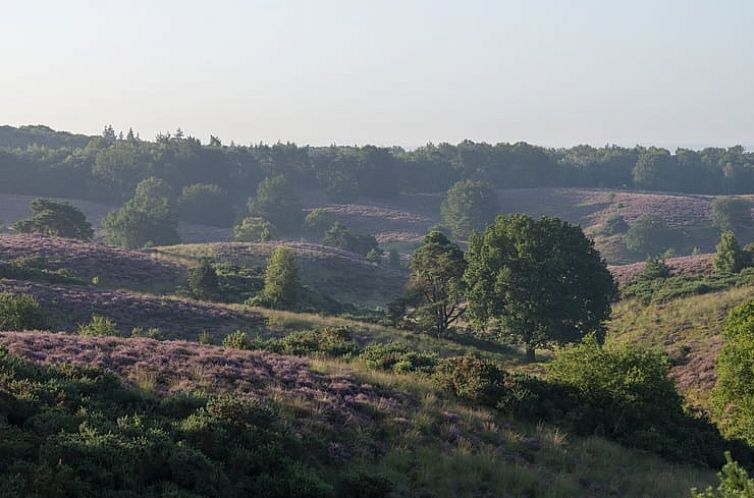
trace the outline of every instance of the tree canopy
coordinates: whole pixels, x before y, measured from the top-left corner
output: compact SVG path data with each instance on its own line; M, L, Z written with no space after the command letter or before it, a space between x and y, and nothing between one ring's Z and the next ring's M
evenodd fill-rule
M46 235L85 240L89 240L95 235L91 225L87 220L84 214L79 209L67 202L59 202L47 199L37 198L31 202L32 217L16 222L12 228L18 232L27 233L38 233Z
M534 359L535 349L576 341L594 331L600 338L604 332L604 322L609 318L611 302L617 297L617 288L603 258L580 228L549 216L536 220L521 214L509 216L501 216L481 234L472 237L467 254L468 265L464 277L468 290L469 312L476 325L482 327L494 327L521 340L526 347L528 359Z

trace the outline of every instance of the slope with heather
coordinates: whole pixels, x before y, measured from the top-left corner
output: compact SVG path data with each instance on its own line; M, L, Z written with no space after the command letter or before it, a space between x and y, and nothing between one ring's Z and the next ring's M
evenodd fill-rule
M0 281L0 292L10 292L16 294L27 294L36 298L48 319L48 326L54 330L75 330L79 324L87 323L93 315L102 315L115 321L121 333L128 334L135 327L158 328L165 337L194 339L204 330L219 336L237 329L254 330L264 326L260 315L246 310L235 309L222 305L177 298L134 293L125 291L100 289L91 286L57 285L7 279Z
M402 292L407 276L405 271L374 264L357 254L324 245L299 242L269 242L265 243L231 243L185 244L155 248L151 252L159 259L193 266L202 257L210 257L217 262L228 262L238 265L252 267L264 267L273 250L280 245L284 245L292 250L295 256L302 283L340 302L362 307L384 306Z
M690 486L704 486L714 478L710 471L664 462L648 454L625 449L598 438L567 437L552 427L522 423L484 408L464 404L414 377L372 373L331 361L312 361L257 352L230 350L184 342L159 342L148 339L86 338L44 333L0 333L0 344L17 357L40 365L69 364L108 369L122 379L137 392L149 392L151 397L193 392L232 393L240 399L260 399L277 410L279 420L306 442L310 464L315 464L328 476L345 476L358 469L369 469L369 474L385 476L400 496L431 496L439 498L492 496L537 497L686 497ZM67 377L76 372L69 367L55 377L57 389L70 383ZM31 371L17 362L9 374L21 377ZM59 410L66 410L75 400L69 397ZM89 385L97 379L93 371L87 370ZM100 425L108 414L99 412ZM148 423L148 412L138 418Z
M67 270L75 277L90 281L96 277L101 285L137 289L171 289L183 278L185 271L181 266L157 260L145 252L124 250L100 244L62 238L28 234L8 235L0 235L0 260L7 261L32 259L49 270Z

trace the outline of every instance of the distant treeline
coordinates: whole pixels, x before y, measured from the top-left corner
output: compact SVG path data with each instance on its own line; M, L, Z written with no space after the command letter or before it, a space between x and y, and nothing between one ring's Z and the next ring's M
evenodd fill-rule
M431 144L409 151L399 148L334 146L328 147L298 146L292 143L261 144L252 146L224 145L214 136L206 146L180 132L158 136L154 141L145 141L132 133L118 134L108 126L100 136L90 137L55 131L43 126L15 128L0 126L0 189L6 193L19 193L121 202L130 197L139 181L158 176L178 191L189 184L216 184L235 200L243 203L263 178L283 174L294 186L304 190L316 189L334 201L350 201L359 197L388 198L398 193L443 193L457 181L467 179L484 181L497 188L573 186L637 189L717 194L754 193L754 153L746 152L741 146L700 150L678 149L675 153L659 148L609 146L598 148L585 145L558 149L540 147L521 142L492 144L465 141L458 144Z

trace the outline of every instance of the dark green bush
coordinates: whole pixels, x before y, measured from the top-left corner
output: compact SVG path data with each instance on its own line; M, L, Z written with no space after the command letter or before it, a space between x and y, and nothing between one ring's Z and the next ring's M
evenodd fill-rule
M3 291L0 295L0 330L5 331L35 330L44 328L46 321L44 316L38 303L34 297L26 294L15 294Z
M119 335L117 324L112 320L106 317L99 315L92 315L90 323L84 324L80 324L78 328L78 334L84 336L96 336L100 337L107 336L115 336Z
M384 476L363 470L352 471L343 476L338 487L339 492L339 496L354 498L388 498L391 494L395 486L391 480Z
M108 496L121 498L208 497L240 498L250 496L266 497L333 498L335 493L310 450L317 454L327 450L291 434L275 407L252 400L228 395L206 398L190 395L162 398L128 389L112 375L100 370L72 367L38 367L12 356L0 348L0 490L0 496L68 498Z
M623 299L637 298L644 304L661 303L694 295L700 295L719 291L735 287L750 285L754 280L754 269L745 269L738 274L695 275L691 276L681 275L658 279L640 278L635 279L621 289L621 295Z
M493 362L471 355L447 358L440 361L437 366L434 378L439 387L467 400L490 406L495 406L504 394L504 385L507 374Z

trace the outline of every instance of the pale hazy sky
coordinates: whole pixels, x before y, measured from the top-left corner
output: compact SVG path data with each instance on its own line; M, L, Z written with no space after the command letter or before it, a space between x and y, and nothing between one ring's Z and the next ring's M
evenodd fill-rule
M146 137L178 127L206 142L210 133L241 143L284 140L315 144L377 143L412 146L434 141L484 140L493 142L523 140L544 145L657 143L665 145L754 144L754 0L602 0L504 1L460 0L176 1L150 0L0 0L0 124L44 124L77 132L97 133L109 122L118 130L132 127Z

